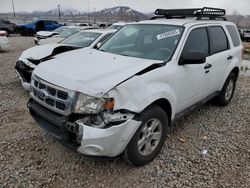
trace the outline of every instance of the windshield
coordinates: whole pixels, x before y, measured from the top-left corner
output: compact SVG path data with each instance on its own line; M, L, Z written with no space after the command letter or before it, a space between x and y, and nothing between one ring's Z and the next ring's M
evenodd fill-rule
M83 47L87 47L91 45L100 35L101 37L101 33L87 32L80 32L68 38L61 42L63 44L73 45Z
M80 31L82 29L78 28L65 28L59 35L59 37L66 38Z
M180 26L166 25L146 24L148 25L137 24L139 25L129 25L125 26L118 31L108 40L99 48L99 50L121 55L146 59L168 61L171 57L174 52L177 45L180 39L183 29L184 28Z
M112 25L107 28L112 29L117 29L117 30L121 28L122 27L124 26L121 25Z
M65 29L65 27L60 27L54 30L53 31L53 32L60 33L64 31Z

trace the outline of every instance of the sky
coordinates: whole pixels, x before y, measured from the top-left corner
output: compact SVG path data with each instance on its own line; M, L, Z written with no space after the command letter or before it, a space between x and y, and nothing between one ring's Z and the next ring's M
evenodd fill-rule
M30 12L38 10L49 10L57 8L57 4L60 4L62 9L76 9L82 11L88 11L92 12L95 10L97 11L106 8L117 6L128 6L144 13L154 12L155 9L160 8L193 8L206 6L213 7L224 8L229 12L236 11L244 15L250 15L250 0L14 0L15 10L18 11L26 11ZM11 0L0 0L0 13L7 12L11 12L12 10Z

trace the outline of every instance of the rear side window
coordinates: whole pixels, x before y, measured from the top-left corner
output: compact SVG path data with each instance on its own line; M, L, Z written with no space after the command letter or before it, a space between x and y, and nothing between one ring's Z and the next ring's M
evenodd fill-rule
M47 25L52 25L52 22L50 21L45 21L44 23Z
M233 42L234 47L240 46L241 42L240 41L239 35L236 29L233 25L227 25L226 27L228 31Z
M208 37L206 28L199 28L191 31L189 35L184 48L183 53L185 53L191 50L192 51L197 51L195 50L202 51L207 55L209 54L209 50Z
M224 51L228 50L229 48L228 40L226 35L222 27L218 26L219 27L215 26L216 27L208 27L209 35L210 40L211 54L213 54Z

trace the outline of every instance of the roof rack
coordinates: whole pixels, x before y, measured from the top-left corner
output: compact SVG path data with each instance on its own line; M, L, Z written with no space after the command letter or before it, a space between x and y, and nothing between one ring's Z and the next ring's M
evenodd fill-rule
M155 15L153 18L150 19L164 18L168 19L177 18L196 17L197 20L201 20L203 18L214 20L221 19L225 21L227 20L224 16L226 15L226 11L223 9L207 7L202 7L204 8L183 9L157 9L155 12L156 17Z

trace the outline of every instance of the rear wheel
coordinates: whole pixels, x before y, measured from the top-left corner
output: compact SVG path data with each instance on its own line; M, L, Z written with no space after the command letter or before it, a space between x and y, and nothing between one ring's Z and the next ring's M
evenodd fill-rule
M230 103L234 94L236 82L237 81L237 77L235 73L231 73L228 77L220 93L215 99L216 104L220 105L221 106L225 106Z
M157 155L160 151L164 143L166 137L168 124L168 117L164 110L156 105L152 105L144 110L141 114L141 119L142 123L136 132L125 150L123 155L126 162L133 165L138 166L144 165L152 161Z

